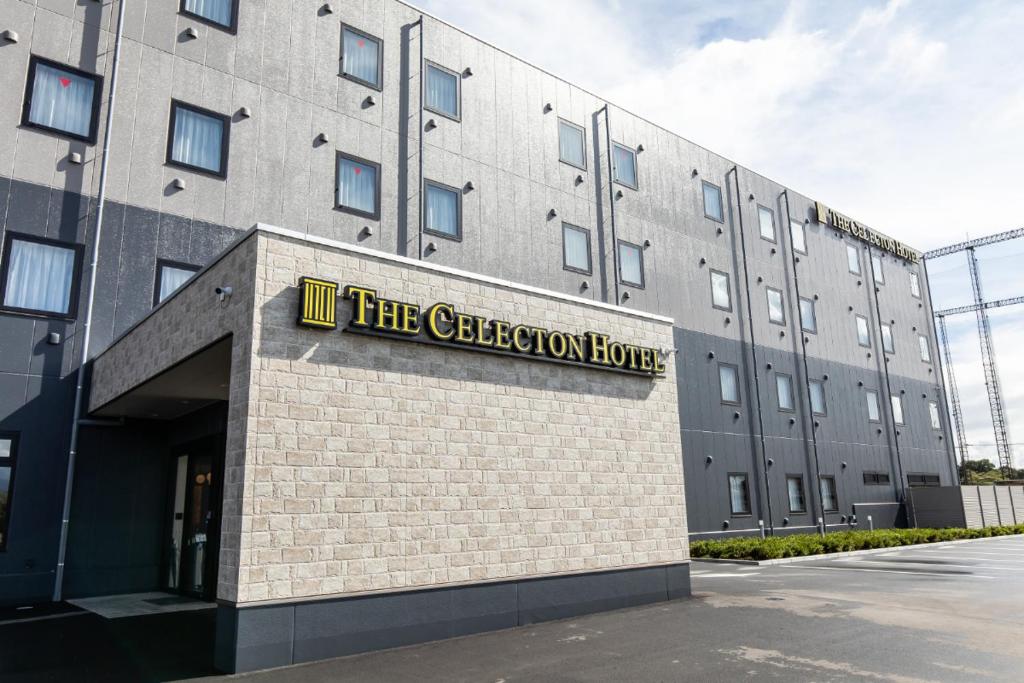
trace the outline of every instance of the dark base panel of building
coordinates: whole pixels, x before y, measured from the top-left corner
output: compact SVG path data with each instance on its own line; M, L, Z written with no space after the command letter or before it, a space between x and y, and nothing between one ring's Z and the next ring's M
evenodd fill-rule
M218 606L215 663L218 670L234 673L276 667L521 626L540 622L688 597L691 592L689 563L465 586L241 608L229 605Z

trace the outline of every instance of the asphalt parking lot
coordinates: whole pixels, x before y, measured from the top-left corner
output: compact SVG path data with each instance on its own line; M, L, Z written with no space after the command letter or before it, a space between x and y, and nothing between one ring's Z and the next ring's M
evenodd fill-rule
M897 683L936 681L1021 681L1024 660L1024 537L1008 537L891 551L880 554L770 566L693 562L693 599L685 600L234 677L210 677L209 658L195 655L212 633L212 611L176 615L177 622L144 617L103 621L95 615L47 618L21 624L0 622L0 681L74 680L240 680L248 683L279 681L490 681L734 681L760 677L786 681L879 681Z

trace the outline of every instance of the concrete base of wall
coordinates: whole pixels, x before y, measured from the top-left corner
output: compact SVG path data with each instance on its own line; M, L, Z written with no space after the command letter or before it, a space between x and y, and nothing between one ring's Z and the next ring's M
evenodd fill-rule
M691 593L689 562L671 565L366 596L250 607L220 605L217 616L215 664L220 671L236 673L332 658L364 652L525 625L533 623L687 597Z

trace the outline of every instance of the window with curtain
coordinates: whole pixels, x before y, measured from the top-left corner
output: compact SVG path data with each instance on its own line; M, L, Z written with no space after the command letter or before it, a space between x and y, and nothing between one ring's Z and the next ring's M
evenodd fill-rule
M0 432L0 551L6 550L10 515L10 505L12 497L14 468L15 463L17 434L10 432Z
M937 402L933 401L929 401L929 412L930 422L933 429L941 429L941 422Z
M77 290L76 283L80 266L80 253L78 247L24 236L9 235L4 256L3 275L3 308L14 311L47 314L60 317L73 316L75 307L74 295Z
M583 128L574 124L559 119L559 157L561 161L585 170L586 166L585 147L585 134Z
M920 282L918 273L914 272L910 272L910 288L912 296L916 298L920 298L921 296Z
M731 311L731 296L729 276L725 273L713 270L710 271L713 307L722 310Z
M566 269L583 273L591 274L590 236L590 231L563 222L563 264Z
M847 245L846 248L847 251L848 267L849 272L857 275L861 275L861 268L859 256L859 250L855 247L851 245Z
M776 233L774 219L774 214L771 209L762 206L758 206L758 214L760 234L761 238L772 242L776 242Z
M222 27L230 29L234 28L235 6L236 0L183 0L182 9L184 13L192 15Z
M781 291L773 288L766 288L766 295L770 322L776 324L785 324L785 313L783 303L783 296Z
M893 417L895 424L900 425L904 425L904 418L902 397L898 395L891 395L891 402Z
M426 76L425 108L431 111L456 120L460 117L460 91L459 75L455 73L432 64L427 64Z
M375 163L345 154L339 152L337 159L336 205L339 209L359 215L377 219L379 215L378 199L379 195L379 166Z
M456 239L461 236L460 213L460 193L454 189L429 182L426 184L425 207L426 216L425 230L443 236Z
M836 512L839 508L835 478L831 476L823 476L820 480L820 491L823 509L827 512Z
M630 243L620 241L618 245L619 253L619 264L620 282L640 288L645 286L644 278L642 248L638 246Z
M929 340L927 336L919 335L919 345L921 361L931 363Z
M376 38L346 26L342 28L342 44L341 69L342 75L356 81L380 90L382 86L382 51L380 41Z
M23 124L52 131L90 142L95 140L97 123L94 119L100 94L100 77L88 74L33 56L30 61L29 80L23 117Z
M890 353L894 353L894 340L891 325L882 323L881 326L882 346L884 351Z
M792 513L806 513L806 506L803 488L802 477L798 476L787 476L787 488L789 503L789 511Z
M804 224L795 221L791 221L791 234L792 248L797 252L805 254L807 253Z
M865 316L857 315L856 318L856 325L858 344L861 346L869 348L871 347L871 341L869 327L867 318Z
M737 365L721 364L719 365L720 395L722 403L736 404L740 404L740 394Z
M734 515L745 515L750 514L750 507L748 478L747 474L729 474L729 481L730 501L731 513Z
M778 406L781 411L791 412L795 410L792 379L790 375L778 374L776 376Z
M866 399L868 414L868 418L870 422L880 422L880 410L878 394L876 390L866 390Z
M613 143L613 180L618 183L622 184L634 189L638 188L636 160L636 156L634 150L617 143Z
M815 302L811 299L800 298L800 303L801 325L803 330L812 333L817 333L816 320Z
M827 408L825 394L824 382L820 380L812 380L809 382L810 392L810 399L812 414L818 416L825 416L827 413Z
M223 176L227 173L225 166L227 143L227 117L203 110L175 101L172 105L171 128L171 139L168 162L174 164Z
M710 218L719 222L724 222L724 210L721 189L717 186L702 180L703 201L705 217Z
M872 271L875 281L879 284L884 284L885 282L882 260L878 255L872 255L871 258Z
M182 264L160 261L158 265L158 271L155 304L160 303L184 284L198 271L198 267L186 264Z

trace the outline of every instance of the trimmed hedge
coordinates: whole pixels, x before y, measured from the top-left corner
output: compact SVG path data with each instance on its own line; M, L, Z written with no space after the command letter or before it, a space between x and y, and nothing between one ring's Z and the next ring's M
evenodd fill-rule
M950 528L938 529L885 529L870 531L865 530L833 532L823 536L816 534L804 534L770 537L763 539L759 537L743 537L715 540L698 540L690 543L690 553L693 558L764 560L897 546L1020 534L1024 534L1024 524L1013 526L1002 526L977 529Z

